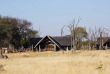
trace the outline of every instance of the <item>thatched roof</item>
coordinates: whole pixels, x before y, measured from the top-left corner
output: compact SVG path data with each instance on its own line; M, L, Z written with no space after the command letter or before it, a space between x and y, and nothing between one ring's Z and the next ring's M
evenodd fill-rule
M108 43L109 45L108 46L110 46L110 40L109 38L103 45L106 46Z
M32 46L33 45L34 46L43 38L41 37L32 37L34 38L30 38L30 45Z
M66 36L62 37L52 37L62 46L71 46L71 37L69 36Z
M36 47L42 42L44 42L47 38L51 41L58 47L60 48L60 47L59 43L54 40L54 38L51 38L53 37L46 35L48 36L46 36L39 41L35 46Z
M60 37L53 37L46 35L48 36L46 36L40 40L40 41L36 43L35 47L37 47L40 43L44 41L44 39L48 38L49 39L55 44L58 46L56 47L60 47L59 48L63 46L71 46L71 37L70 36Z
M105 42L106 43L109 39L110 41L110 37L102 37L102 44L103 46ZM101 45L100 44L100 41L101 39L100 36L97 40L97 44Z

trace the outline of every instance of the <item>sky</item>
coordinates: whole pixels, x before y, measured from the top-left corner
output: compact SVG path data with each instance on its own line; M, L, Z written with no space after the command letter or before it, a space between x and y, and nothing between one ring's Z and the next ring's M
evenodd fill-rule
M81 20L77 26L86 27L86 29L93 28L102 26L103 27L109 29L110 27L110 0L0 0L0 14L3 16L8 16L17 18L21 19L25 19L31 22L32 22L33 28L33 29L37 30L41 32L40 36L50 35L51 36L61 36L61 29L63 26L64 25L70 25L74 18L77 21L80 16ZM64 35L68 35L69 33L69 29L65 27L64 30Z

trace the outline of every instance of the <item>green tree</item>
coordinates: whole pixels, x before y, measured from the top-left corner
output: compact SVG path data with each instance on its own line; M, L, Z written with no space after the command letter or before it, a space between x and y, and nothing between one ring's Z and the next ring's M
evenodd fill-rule
M12 37L12 32L11 31L12 27L5 19L1 18L0 19L0 45L3 46L7 46L5 45L9 44L10 40Z
M10 43L11 44L17 49L18 49L23 46L27 48L28 46L29 48L29 42L30 44L29 39L30 37L34 37L37 36L38 32L37 30L33 30L32 27L32 23L26 20L16 18L8 17L0 17L0 41L1 45L0 43L1 46L5 46L7 43L7 47Z
M87 34L86 30L82 27L77 27L76 29L75 27L76 38L77 40L81 40L81 41L85 38L87 38Z
M87 34L86 30L82 27L76 27L74 31L75 33L75 39L76 49L80 49L82 47L83 43L82 44L83 39L86 39L87 38Z

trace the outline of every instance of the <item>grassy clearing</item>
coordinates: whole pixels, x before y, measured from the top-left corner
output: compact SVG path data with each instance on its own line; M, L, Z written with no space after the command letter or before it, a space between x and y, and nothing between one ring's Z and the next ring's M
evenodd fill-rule
M72 54L70 51L66 52L63 53L62 51L58 52L31 52L21 53L7 54L9 58L10 59L0 59L0 65L3 65L3 69L5 70L1 71L0 70L0 74L110 74L110 50L109 50L102 51L104 50L95 51L97 50L93 51L88 51L84 50L86 51L76 51L76 54Z

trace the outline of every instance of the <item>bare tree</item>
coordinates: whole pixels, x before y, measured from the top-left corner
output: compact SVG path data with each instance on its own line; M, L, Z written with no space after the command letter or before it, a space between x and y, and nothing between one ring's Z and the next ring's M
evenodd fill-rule
M93 29L89 28L87 39L88 39L88 49L91 50L92 50L93 46L92 43L97 41L98 37L100 37L100 49L102 49L102 35L103 37L106 36L104 37L108 36L108 33L105 32L103 27L96 28L96 27L95 25L95 29Z
M63 39L64 30L63 30L65 26L65 24L61 29L61 36ZM64 49L63 52L64 54Z
M93 34L94 34L92 29L90 28L89 27L88 36L87 34L88 44L88 49L91 50L92 48L91 44L94 38L92 37L94 37Z
M61 29L61 36L63 37L64 32L63 28L64 30L65 24Z
M71 40L71 48L73 54L73 50L72 49L73 49L72 45L73 47L73 34L72 36L73 30L73 25L71 24L67 26L70 30Z
M101 44L103 44L102 37L107 37L108 35L107 31L106 33L105 30L110 31L110 30L109 30L105 28L100 27L99 29L100 37L100 47L98 48L103 49L103 45Z
M69 28L71 35L71 46L72 52L73 54L73 50L74 48L74 52L75 54L76 46L76 34L75 27L76 29L81 19L79 16L77 23L75 19L73 19L72 23L66 26ZM72 46L73 44L73 48L72 50Z

